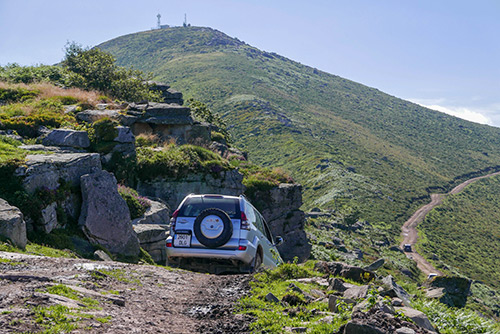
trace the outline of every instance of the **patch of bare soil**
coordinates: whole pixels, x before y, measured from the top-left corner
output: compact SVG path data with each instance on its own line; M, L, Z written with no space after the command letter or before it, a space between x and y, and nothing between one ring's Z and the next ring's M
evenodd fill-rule
M234 314L234 307L237 300L248 292L249 275L209 275L180 270L173 270L155 266L126 264L117 262L96 262L87 260L43 257L4 252L0 252L0 257L11 261L0 264L0 333L41 332L46 328L35 321L35 307L61 305L76 309L83 306L80 301L47 292L48 287L58 284L62 284L76 291L79 296L93 299L99 301L97 306L80 311L86 315L78 319L78 328L70 333L248 333L251 317Z

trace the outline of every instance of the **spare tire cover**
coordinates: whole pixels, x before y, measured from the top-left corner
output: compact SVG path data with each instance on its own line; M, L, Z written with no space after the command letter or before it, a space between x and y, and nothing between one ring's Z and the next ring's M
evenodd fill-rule
M224 245L231 237L233 232L233 228L231 220L227 213L220 209L216 208L210 208L202 211L195 220L194 225L194 233L199 242L207 247L214 248Z

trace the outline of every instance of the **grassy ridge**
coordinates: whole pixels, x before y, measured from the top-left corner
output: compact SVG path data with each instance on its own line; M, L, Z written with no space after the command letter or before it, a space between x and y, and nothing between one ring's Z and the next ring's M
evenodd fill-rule
M304 185L305 206L332 207L336 204L354 201L361 205L364 218L392 222L399 217L400 222L413 204L412 198L427 195L426 187L445 186L455 177L480 169L500 164L500 156L496 148L500 143L500 130L458 119L391 96L369 87L317 70L272 53L264 52L209 28L187 27L149 31L123 36L101 44L100 48L113 54L119 64L153 72L155 79L167 82L187 95L209 104L212 109L220 113L229 126L237 145L249 151L251 159L261 164L282 167L290 171L293 177Z

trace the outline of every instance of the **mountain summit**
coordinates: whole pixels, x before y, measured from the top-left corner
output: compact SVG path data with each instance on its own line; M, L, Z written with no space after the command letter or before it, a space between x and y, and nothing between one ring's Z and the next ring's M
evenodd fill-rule
M304 201L306 208L316 207L333 209L357 204L363 217L374 221L401 222L421 200L428 197L429 189L445 190L467 176L498 168L500 164L500 129L473 123L444 114L392 96L375 89L299 63L276 54L263 51L213 29L201 27L176 27L136 33L116 38L97 46L116 57L118 64L153 73L155 79L166 82L186 95L206 103L226 120L238 146L248 151L253 160L265 165L281 166L289 171L304 187Z

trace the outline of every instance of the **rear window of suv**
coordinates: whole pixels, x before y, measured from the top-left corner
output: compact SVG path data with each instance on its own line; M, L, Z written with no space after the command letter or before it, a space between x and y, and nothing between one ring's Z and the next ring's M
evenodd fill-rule
M218 197L193 197L188 199L187 199L180 209L178 216L181 217L197 217L203 210L211 208L217 208L222 210L226 212L231 219L237 219L241 218L241 215L239 207L239 200L235 199Z

